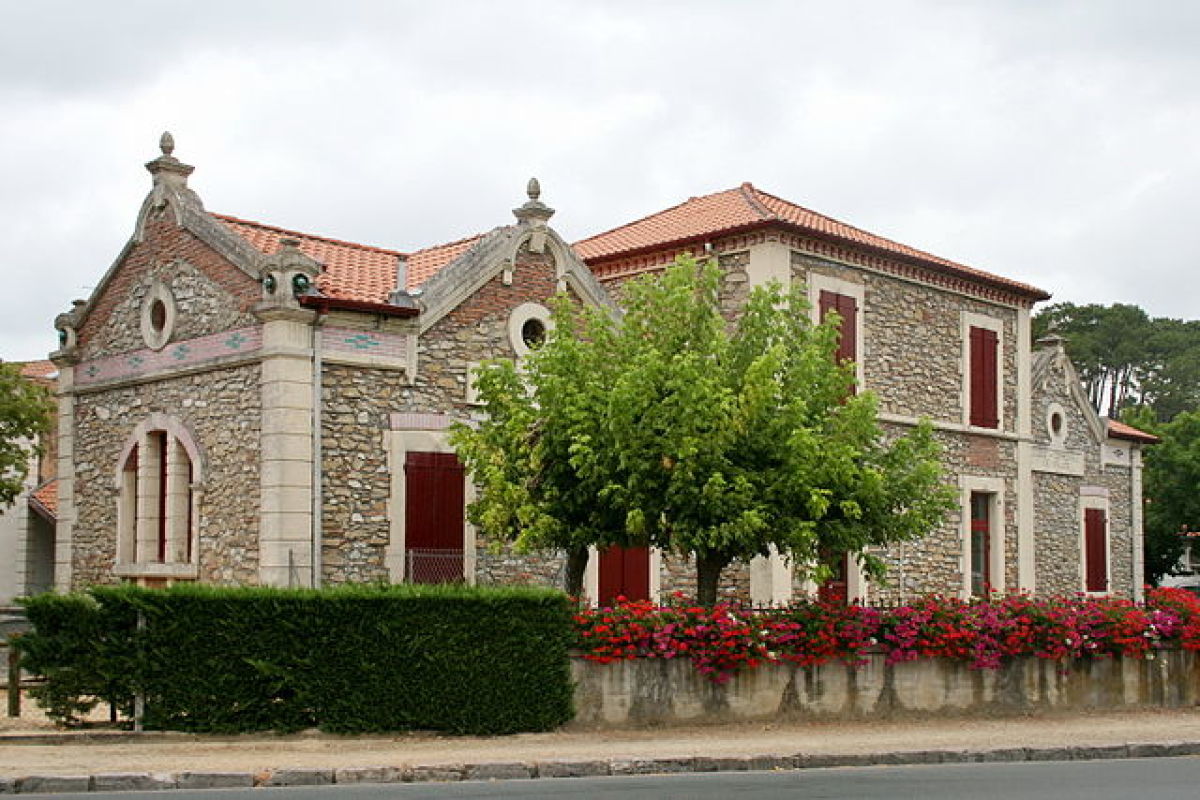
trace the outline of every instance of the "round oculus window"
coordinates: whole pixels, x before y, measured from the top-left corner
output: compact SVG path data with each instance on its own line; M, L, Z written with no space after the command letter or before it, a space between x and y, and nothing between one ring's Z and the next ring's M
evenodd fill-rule
M165 346L171 339L176 318L176 309L174 299L169 289L157 280L149 289L142 303L140 326L143 339L149 348L158 350Z
M151 303L149 316L151 328L156 333L160 335L165 328L167 320L167 308L165 303L159 298L155 298Z
M539 347L545 342L546 336L546 327L544 322L540 318L532 317L524 321L521 328L521 339L525 346L531 350Z

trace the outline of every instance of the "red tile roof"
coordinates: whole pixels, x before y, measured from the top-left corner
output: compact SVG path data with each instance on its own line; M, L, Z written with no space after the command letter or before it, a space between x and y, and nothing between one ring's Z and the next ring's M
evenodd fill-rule
M1129 440L1131 441L1149 443L1156 443L1160 441L1159 437L1150 434L1116 420L1107 419L1107 433L1109 437Z
M1047 299L1049 294L1037 288L959 264L860 229L802 207L757 189L748 182L739 187L701 197L694 197L676 206L575 243L574 248L583 260L590 265L623 257L648 253L728 234L773 226L788 227L800 233L838 241L916 262L939 271L1040 299Z
M30 505L50 522L55 522L57 517L58 487L58 479L51 479L30 494Z
M220 214L212 215L264 254L272 254L278 249L280 238L292 238L299 241L299 249L307 255L323 264L326 270L316 279L317 287L326 295L342 299L378 303L387 302L389 293L395 288L397 260L405 254L398 251L364 245L286 229Z
M49 360L34 361L26 362L20 364L20 373L23 377L47 382L56 377L58 373L58 367Z
M411 289L422 285L442 268L462 255L482 238L481 234L460 240L415 251L407 259L407 288Z

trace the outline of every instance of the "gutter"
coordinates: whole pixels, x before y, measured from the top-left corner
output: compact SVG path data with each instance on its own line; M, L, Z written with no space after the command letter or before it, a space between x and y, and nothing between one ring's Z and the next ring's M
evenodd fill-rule
M403 317L414 317L420 315L420 309L415 305L397 305L390 303L381 303L330 297L321 295L304 294L297 297L302 306L316 309L321 314L327 313L331 310L345 310L372 313L388 316Z

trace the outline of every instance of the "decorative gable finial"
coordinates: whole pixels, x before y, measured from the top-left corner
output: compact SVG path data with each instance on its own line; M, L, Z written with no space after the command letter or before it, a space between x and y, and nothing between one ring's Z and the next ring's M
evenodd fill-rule
M518 208L513 210L514 214L521 223L531 225L535 227L545 227L546 223L555 212L540 201L541 190L539 181L534 177L529 180L526 190L529 200Z
M152 174L155 186L168 186L177 190L186 188L187 177L194 171L194 167L183 163L173 156L175 145L174 138L170 132L165 132L160 136L159 145L162 154L145 165L148 171Z

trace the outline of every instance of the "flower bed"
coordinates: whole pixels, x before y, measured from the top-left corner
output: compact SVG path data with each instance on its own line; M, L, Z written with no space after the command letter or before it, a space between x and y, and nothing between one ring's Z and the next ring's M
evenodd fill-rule
M1200 651L1200 599L1180 589L1152 589L1142 605L1124 599L1083 597L1035 599L1021 593L969 601L933 596L894 609L809 601L777 609L748 609L726 603L705 609L677 596L668 605L658 606L645 601L619 602L614 608L580 609L575 616L580 656L601 663L634 659L686 659L715 683L724 683L741 670L772 662L812 667L835 661L858 665L868 651L883 651L887 665L934 657L965 662L975 669L998 669L1014 658L1029 657L1055 661L1113 656L1147 658L1161 645Z

